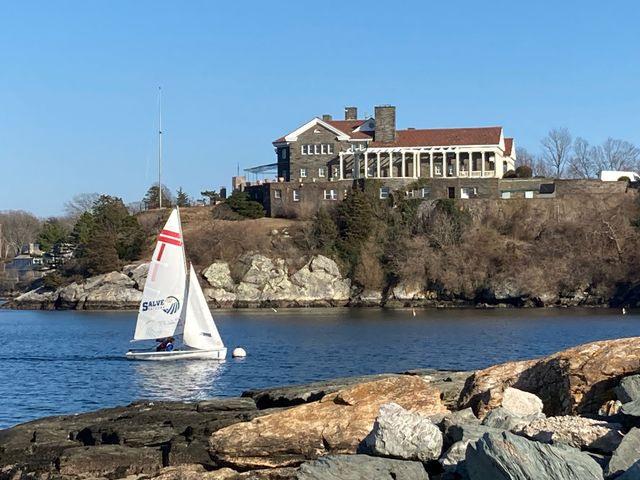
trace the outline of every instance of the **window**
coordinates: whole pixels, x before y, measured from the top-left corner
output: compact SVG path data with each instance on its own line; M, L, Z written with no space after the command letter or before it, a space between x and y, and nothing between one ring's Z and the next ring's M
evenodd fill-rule
M320 154L321 151L320 144L315 144L314 147L314 151L316 155Z
M385 199L389 198L390 191L389 187L381 187L379 191L380 199Z
M328 154L333 154L334 152L334 145L332 144L328 144L328 151L327 149Z
M293 190L293 194L292 198L293 202L299 202L300 200L300 191L298 190Z
M306 178L307 176L307 169L305 168L301 168L300 171L300 178Z
M275 190L274 191L274 198L276 199L280 199L282 198L282 194L281 190L277 189Z
M339 178L339 166L333 166L332 175L333 178Z
M440 165L434 165L434 174L436 175L440 175L442 174L442 170Z
M420 192L421 199L422 198L428 198L430 194L430 188L422 188Z
M524 196L525 199L530 199L534 198L534 192L532 191L525 191Z
M405 197L408 198L414 198L414 191L412 190L408 190L410 191L405 191Z
M511 197L511 192L507 191L503 191L502 193L501 191L501 198L504 199L510 199Z
M307 145L305 144L304 143L301 147L301 153L302 155L306 155L307 153Z
M477 196L477 187L463 187L465 188L461 188L461 193L460 198L462 199L466 199L473 198Z
M337 191L334 189L328 189L330 190L325 189L324 192L324 199L327 200L337 200Z
M327 144L321 144L321 154L323 154L323 155L327 153Z
M318 170L318 176L322 178L326 177L326 167L319 167Z
M281 149L281 157L282 159L286 159L287 157L287 150L288 149L285 148Z

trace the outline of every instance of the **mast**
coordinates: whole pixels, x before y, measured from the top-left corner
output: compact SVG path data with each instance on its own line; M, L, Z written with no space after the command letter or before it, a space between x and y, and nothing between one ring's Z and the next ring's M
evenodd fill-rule
M159 133L158 141L159 145L158 154L158 186L159 204L159 208L162 209L162 186L161 182L162 160L162 92L161 87L158 87L159 91L159 126L158 135Z

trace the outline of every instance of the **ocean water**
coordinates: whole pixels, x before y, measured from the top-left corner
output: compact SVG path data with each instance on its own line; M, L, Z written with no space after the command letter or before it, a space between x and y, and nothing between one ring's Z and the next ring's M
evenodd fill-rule
M248 352L247 358L218 363L206 361L134 362L124 359L135 326L135 312L53 312L0 310L0 428L49 415L67 414L126 404L139 399L193 400L213 397L238 395L246 389L307 382L345 376L402 371L415 368L476 369L505 361L538 357L587 341L640 335L640 315L621 315L619 311L578 309L533 310L416 310L415 317L411 310L354 309L294 309L275 312L271 310L214 311L217 325L229 349L242 345Z

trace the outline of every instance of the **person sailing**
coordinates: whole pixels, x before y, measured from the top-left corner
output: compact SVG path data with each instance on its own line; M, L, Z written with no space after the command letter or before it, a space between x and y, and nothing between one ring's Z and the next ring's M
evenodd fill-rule
M174 346L174 341L175 341L174 337L165 337L167 338L156 339L157 342L160 342L158 346L156 347L156 351L160 352L165 351L169 352L173 350Z

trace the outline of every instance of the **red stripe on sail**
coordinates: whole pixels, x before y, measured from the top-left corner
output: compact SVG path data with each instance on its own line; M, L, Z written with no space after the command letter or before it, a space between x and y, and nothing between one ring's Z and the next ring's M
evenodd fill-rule
M159 250L158 255L156 260L159 261L161 260L164 250L166 246L166 244L164 243L162 243Z
M158 239L159 242L162 242L167 243L172 245L181 246L182 244L182 242L173 238L161 236L159 236Z
M181 237L180 233L174 232L169 230L165 230L163 229L160 233L160 235L163 235L180 239Z

